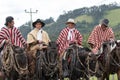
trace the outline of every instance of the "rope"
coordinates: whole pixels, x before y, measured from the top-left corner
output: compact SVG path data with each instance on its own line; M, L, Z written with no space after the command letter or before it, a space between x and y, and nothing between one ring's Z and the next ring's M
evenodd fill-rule
M42 54L38 55L42 57L37 57L39 58L38 59L42 58L41 59L43 69L42 67L43 70L45 67L45 73L46 71L45 75L47 76L50 76L54 74L56 71L58 67L57 64L56 60L57 62L57 56L55 62L53 63L51 63L49 55L49 53L44 53ZM45 54L47 54L47 58L46 59ZM48 61L46 60L48 57ZM53 48L53 50L54 50L54 49ZM51 66L52 66L52 67L51 68Z
M26 59L25 63L26 62L26 66L24 68L20 67L19 63L17 61L16 56L19 55L24 55L22 54L14 54L13 58L14 62L14 67L19 74L24 74L24 72L28 70L28 64L27 63L28 63L27 59ZM25 57L27 58L26 55Z
M93 73L94 74L97 72L98 68L98 60L96 63L95 67L95 71L91 70L89 66L89 62L90 58L88 55L87 59L88 71L89 72Z
M115 64L113 65L117 65L119 68L120 66L119 62L118 62L114 59L112 55L110 55L111 58ZM117 52L118 54L118 51ZM119 56L118 57L119 59Z
M74 66L74 67L77 71L82 72L86 75L87 78L89 78L89 76L86 72L87 70L83 63L81 61L79 57L78 50L80 48L77 44L76 47L77 47L76 54L75 51L72 47L72 45L66 50L70 49L74 52L72 53L77 55L76 56L76 57L79 62L82 66L84 69L85 67L85 70L81 70L78 68ZM74 55L73 57L75 57Z

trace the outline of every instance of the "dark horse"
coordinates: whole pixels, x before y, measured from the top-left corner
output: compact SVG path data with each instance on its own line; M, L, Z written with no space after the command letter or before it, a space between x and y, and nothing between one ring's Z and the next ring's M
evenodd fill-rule
M2 62L2 69L5 75L8 80L19 80L17 79L22 80L26 80L27 79L28 69L27 58L25 54L25 50L24 49L17 46L15 46L11 44L7 44L5 47L4 51L3 49Z
M58 55L57 44L54 42L49 42L48 47L38 52L37 57L37 63L36 67L37 71L36 72L38 80L40 79L43 80L58 80Z
M94 72L93 70L95 69L91 69L91 67L89 65L90 62L92 65L93 61L93 57L92 59L91 57L95 56L89 48L83 47L83 48L78 46L77 44L71 44L73 45L69 45L71 46L67 49L66 50L64 53L62 62L63 68L63 76L66 77L70 78L70 80L77 80L85 78L87 80L89 80L89 74L90 76L89 72Z
M101 71L102 75L100 76L102 76L100 80L105 80L103 79L109 80L109 76L110 74L114 74L117 73L118 79L119 80L120 80L120 42L118 41L111 41L113 42L109 41L107 41L103 43L100 50L101 50L100 53L101 54L99 58L98 57L99 65L99 71Z
M34 42L28 44L26 51L28 53L26 53L28 61L28 68L29 72L28 77L29 75L29 80L34 80L36 76L35 72L36 64L36 54L38 50L39 49L35 47L38 46L39 46L39 42L38 41L34 41Z

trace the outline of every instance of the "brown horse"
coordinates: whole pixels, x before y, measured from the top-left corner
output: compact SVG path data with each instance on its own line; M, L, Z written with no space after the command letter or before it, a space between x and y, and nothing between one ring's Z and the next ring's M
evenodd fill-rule
M36 60L36 55L38 48L37 46L40 46L38 45L39 43L40 42L36 41L34 42L33 42L29 44L28 45L26 51L28 53L26 53L28 61L28 65L29 75L29 80L33 80L34 79L36 75L35 74Z
M37 67L36 65L37 71L36 70L37 74L38 80L40 79L43 80L58 80L58 53L57 46L56 42L49 42L48 47L39 52L39 54L37 56Z
M28 71L27 58L25 54L26 53L24 49L17 46L15 46L11 44L6 44L6 46L4 50L3 48L2 63L2 70L4 71L5 75L8 79L9 80L18 80L16 79L22 80L26 80L27 78Z
M101 74L102 78L101 76L100 80L105 80L103 79L109 80L109 76L110 74L114 74L117 73L118 79L119 80L120 80L120 42L118 41L112 41L114 42L106 41L108 42L104 42L102 45L100 51L101 49L100 53L101 51L100 55L101 54L99 58L98 57L99 65L99 71L101 71L102 75Z
M28 70L29 68L29 77L31 78L30 80L36 79L37 80L51 80L51 79L55 80L53 79L57 80L58 76L57 72L58 70L58 64L57 66L58 62L57 61L58 57L57 48L57 44L54 42L49 42L49 45L47 45L43 43L42 42L43 47L41 48L40 49L40 45L38 41L36 39L36 41L29 44L27 48L28 66L29 64Z

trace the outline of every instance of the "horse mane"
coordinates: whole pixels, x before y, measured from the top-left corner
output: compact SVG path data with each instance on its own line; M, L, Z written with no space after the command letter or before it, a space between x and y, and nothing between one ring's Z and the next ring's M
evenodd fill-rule
M23 53L24 51L24 49L18 46L13 45L12 47L14 52L17 53Z
M57 44L56 42L52 41L48 43L50 44L48 46L53 49L56 49L58 45Z
M92 50L87 47L83 47L82 49L86 51L91 52L91 51Z

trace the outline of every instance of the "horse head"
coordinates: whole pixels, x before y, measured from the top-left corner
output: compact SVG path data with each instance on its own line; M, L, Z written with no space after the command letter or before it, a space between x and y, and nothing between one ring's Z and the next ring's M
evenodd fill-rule
M120 40L116 40L115 42L118 48L119 46L120 48Z
M98 53L110 53L114 48L115 50L116 45L115 41L105 41L104 43L103 41L101 48L100 47L100 52Z
M98 72L97 74L98 70L98 66L99 68L98 63L98 58L100 55L99 54L95 54L91 52L90 52L86 60L86 62L88 66L87 65L88 71L92 77L94 75L99 76Z
M3 56L2 60L3 64L3 68L5 71L5 73L6 71L8 75L6 75L10 77L14 77L15 76L10 76L12 72L13 73L18 74L17 76L22 76L28 74L28 70L27 66L28 68L27 61L27 56L26 58L24 49L17 46L15 46L11 44L6 44L5 49L3 51Z
M47 61L48 59L48 65L50 63L52 65L56 65L56 64L58 57L58 51L56 42L52 42L54 41L50 42L49 41L48 47L47 47L45 52L44 50L46 57Z
M25 52L24 48L22 48L18 46L13 45L12 48L15 54L20 54L25 53Z

